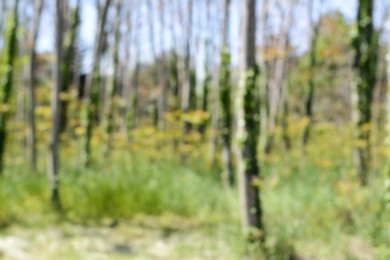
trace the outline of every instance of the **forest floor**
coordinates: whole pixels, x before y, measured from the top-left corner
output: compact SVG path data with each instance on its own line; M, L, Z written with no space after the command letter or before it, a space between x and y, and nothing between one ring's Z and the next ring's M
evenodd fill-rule
M55 224L33 227L13 226L0 233L0 259L40 260L51 259L235 259L227 245L223 243L219 243L209 233L215 231L215 227L210 227L189 221L175 218L159 218L144 217L124 223L108 220L103 225L82 225L69 223Z

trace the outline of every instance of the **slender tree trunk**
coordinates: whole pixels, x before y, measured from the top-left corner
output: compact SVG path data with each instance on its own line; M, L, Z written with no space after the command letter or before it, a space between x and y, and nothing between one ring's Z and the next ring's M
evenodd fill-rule
M170 72L169 83L173 98L173 105L172 105L174 110L179 110L180 108L180 94L179 83L178 72L178 68L177 63L178 65L178 59L176 51L173 49L172 51L171 49L170 60Z
M114 129L114 121L117 96L118 89L119 69L119 49L120 37L121 9L122 7L121 0L116 0L116 16L114 27L114 38L113 57L113 61L114 67L112 83L108 85L110 86L108 93L109 97L107 99L109 103L108 108L107 114L106 131L106 137L105 148L104 153L107 154L111 150L112 136Z
M125 41L125 60L122 65L122 73L123 89L122 93L123 105L121 109L121 131L128 137L128 130L130 125L128 120L130 112L129 110L130 106L130 88L132 79L131 74L129 70L129 64L131 56L131 50L132 28L133 28L131 11L128 9L126 16L127 27Z
M282 51L282 56L277 58L275 64L274 74L270 81L268 86L269 90L269 116L267 124L268 128L268 133L265 146L265 151L268 155L272 151L274 144L275 133L275 128L277 124L279 113L281 112L281 108L283 108L283 85L284 77L286 70L286 65L288 56L289 38L289 29L293 18L294 10L297 0L292 0L288 9L286 16L282 18L283 21L279 40L277 46L278 50Z
M14 81L13 80L17 50L16 48L17 44L18 17L19 0L16 0L15 3L13 12L12 21L6 29L5 45L4 52L3 56L4 62L8 68L5 75L3 79L0 83L1 98L0 123L0 177L3 173L4 167L4 158L5 148L7 137L7 125L9 114L10 108L10 104Z
M134 69L133 82L133 95L134 93L132 100L133 107L132 124L132 128L137 128L139 124L139 79L140 63L139 59L139 55L137 53L136 64Z
M156 48L155 39L154 22L155 24L154 17L154 12L153 5L151 0L147 0L148 11L150 15L149 19L149 37L152 56L154 61L153 78L153 83L157 85L161 84L160 83L160 76L159 72L160 62L158 61ZM159 122L160 118L160 117L159 113L154 109L158 108L154 106L156 102L157 103L154 99L153 103L153 107L151 111L152 122L156 128L160 128L158 127L163 124ZM159 97L154 98L157 100L158 98Z
M29 109L28 113L29 123L29 131L27 140L28 142L29 152L30 168L35 172L37 168L37 159L36 136L36 129L35 110L36 104L35 99L35 92L36 80L35 76L36 60L36 44L39 27L43 6L44 0L36 0L35 3L35 8L32 29L31 42L30 53L29 76Z
M62 78L63 82L61 92L63 94L63 98L61 98L61 118L60 133L65 133L68 123L68 118L69 90L72 83L74 79L74 74L79 75L76 66L76 53L77 49L76 45L78 30L80 23L80 0L77 0L76 7L72 14L72 18L71 23L67 31L68 38L66 42L66 47L64 53L64 66L62 66Z
M291 147L291 141L289 133L289 116L290 112L288 96L289 84L289 82L287 82L286 88L283 94L282 110L281 126L282 128L282 138L286 151L289 151Z
M260 142L262 151L263 149L264 151L268 140L268 128L269 106L269 71L270 63L267 59L266 56L269 45L268 21L269 19L269 0L262 0L261 19L261 37L262 46L260 50L259 61L259 65L261 73L261 77L259 79L259 89L261 104L260 112L261 130Z
M202 92L201 108L203 112L209 112L209 96L211 85L211 80L212 78L210 72L210 67L211 47L210 24L211 26L210 0L207 0L207 19L207 32L205 42L205 51L204 72L205 76L204 77L202 87ZM205 120L200 126L199 129L199 133L204 137L209 120Z
M132 111L131 118L132 122L131 127L133 129L137 128L139 124L139 85L140 63L140 43L141 45L139 34L140 36L141 28L141 24L137 23L135 27L134 37L135 47L135 66L133 71L132 80L133 91L132 100ZM138 12L134 15L136 15L135 20L139 21L140 18Z
M360 183L364 186L368 184L368 178L370 170L370 161L371 157L370 146L370 138L371 108L373 95L373 91L376 79L377 43L377 36L374 30L373 19L373 0L359 0L357 20L357 35L353 42L353 46L355 50L354 73L354 95L353 100L354 106L354 111L353 118L356 123L354 137L355 138L354 153L355 165Z
M159 0L159 8L160 6L159 15L159 22L161 27L160 30L160 37L159 41L161 46L160 59L158 62L158 66L159 82L158 81L159 89L159 93L157 101L158 105L157 111L158 115L158 129L163 130L165 123L165 115L167 108L167 87L168 81L166 59L165 51L164 47L165 43L164 37L165 21L165 14L164 7L165 5L164 0Z
M88 166L90 162L91 146L91 142L92 134L94 126L96 120L95 116L98 110L99 111L98 107L99 91L99 63L102 51L102 47L104 34L104 28L106 23L108 10L112 0L106 0L100 15L97 30L92 66L91 72L88 74L85 87L86 95L86 100L83 118L84 123L86 132L84 148L83 165Z
M62 79L61 71L63 40L63 22L64 0L56 0L56 43L55 52L54 81L51 100L51 109L52 113L51 117L52 125L50 133L48 152L48 172L49 184L50 198L53 205L56 209L61 209L60 197L59 194L58 165L59 160L58 155L59 136L60 118L60 112L61 108L60 104L59 95L61 89Z
M231 86L230 65L230 55L228 43L228 39L230 11L230 0L224 0L224 16L223 20L222 41L223 41L220 59L221 63L219 77L219 98L221 110L220 116L220 120L222 148L222 156L223 172L222 176L223 182L230 186L232 186L234 182L232 155L232 116L231 99L232 95L231 91L232 85Z
M242 0L242 41L241 66L240 70L241 76L241 83L237 92L236 106L237 134L237 139L238 145L236 153L238 166L238 179L240 200L241 216L243 231L250 239L257 240L264 240L264 229L262 220L263 214L260 197L259 180L259 174L260 170L258 162L258 157L257 148L259 132L259 108L258 89L256 84L256 80L259 73L254 54L256 50L256 40L255 36L256 28L256 0Z
M385 215L389 223L387 227L388 239L390 242L390 154L389 152L389 157L387 162L387 166L385 178L385 211L386 209ZM387 60L387 126L388 146L390 150L390 42L388 43Z
M308 82L308 91L307 96L305 102L305 115L308 119L308 123L304 129L303 133L302 146L303 148L307 144L310 134L313 122L313 107L315 87L315 79L317 63L317 47L320 25L318 20L316 25L312 16L314 12L314 1L310 1L309 5L310 27L311 32L310 55L310 61L309 68L310 74Z
M184 79L182 91L181 102L181 109L182 115L187 114L191 109L193 97L194 91L192 90L191 67L190 69L191 63L191 56L190 58L191 53L190 46L192 33L192 18L193 0L188 0L188 4L187 8L188 14L187 31L185 48L184 67ZM185 144L186 142L186 137L190 130L191 126L190 122L184 119L183 126L182 139L182 143ZM187 156L183 154L181 159L183 159Z
M5 16L6 10L6 0L1 0L0 3L0 37L2 37L3 33L4 25L4 21L3 17Z
M205 78L203 79L202 90L201 110L206 113L209 112L209 90L211 86L211 76L209 70L209 61L207 55L209 55L209 51L206 51L206 59L204 68ZM199 129L199 133L204 137L208 123L208 120L206 120L200 124ZM209 44L207 39L206 46L210 45ZM207 46L206 49L210 49Z
M169 67L169 81L170 91L173 93L171 94L173 97L172 106L175 111L179 111L181 107L180 93L179 72L179 60L177 52L177 38L175 30L176 22L173 18L171 18L169 23L171 30L170 29L170 34L172 41L172 45L173 45L170 52ZM173 17L175 16L175 6L176 5L172 4L171 13L170 11L170 16ZM177 144L177 140L175 140L174 144Z

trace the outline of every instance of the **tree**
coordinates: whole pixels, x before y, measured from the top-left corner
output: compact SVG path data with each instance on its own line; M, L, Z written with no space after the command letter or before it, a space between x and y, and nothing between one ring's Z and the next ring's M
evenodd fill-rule
M86 99L83 118L86 134L85 138L83 162L85 166L88 166L90 162L91 147L91 143L92 134L94 126L95 116L98 110L99 88L99 64L101 55L103 48L104 29L106 23L108 10L112 0L106 0L103 7L102 11L100 13L99 17L93 56L92 67L90 72L87 77L85 88L86 95Z
M121 92L123 100L122 101L122 105L120 111L120 127L122 132L127 136L128 132L129 126L130 95L131 89L130 89L132 77L129 68L130 59L132 54L131 51L131 41L133 33L132 12L134 4L132 0L126 11L126 34L124 43L126 47L125 48L125 52L124 59L121 65L121 73L123 86Z
M354 135L355 141L354 150L355 164L359 180L362 186L367 185L368 181L368 176L370 169L370 161L371 157L370 148L370 136L371 108L373 96L373 89L375 85L376 77L377 51L377 36L374 30L373 17L373 0L359 0L357 19L356 21L357 27L357 33L353 41L353 46L355 50L355 58L353 67L354 71L354 79L353 84L354 90L354 94L353 98L354 104L353 118L355 122L355 128Z
M110 85L110 90L108 94L109 96L108 98L109 102L107 114L106 131L107 139L106 137L105 152L108 153L111 148L112 135L114 128L114 122L115 104L117 97L119 81L119 45L121 36L120 33L121 15L121 11L122 5L120 0L116 0L115 6L116 12L116 16L114 24L114 40L113 53L112 51L113 57L113 63L114 67L113 71L112 82Z
M35 110L36 104L35 100L36 74L35 67L36 69L36 43L38 34L39 24L40 23L44 0L38 0L34 2L34 14L33 23L32 27L30 52L29 77L29 109L28 113L29 125L29 130L28 137L30 166L33 171L36 171L37 159L36 136L36 129Z
M68 122L68 108L69 98L66 97L69 91L71 85L74 79L74 75L78 75L77 67L75 66L77 54L77 36L80 23L80 0L77 0L75 9L73 10L72 17L69 28L66 30L67 32L65 41L64 56L63 60L64 64L62 67L62 78L63 82L61 91L65 97L61 99L61 120L60 131L62 134L66 130Z
M254 53L256 52L256 40L255 36L256 28L256 0L242 0L242 20L241 25L242 35L240 76L241 80L236 96L236 101L237 139L238 144L236 153L238 170L237 168L242 226L244 231L251 239L260 240L264 239L264 229L262 219L263 214L260 197L259 180L259 174L260 170L258 160L257 148L259 133L259 102L256 82L259 72L256 62Z
M131 114L132 121L132 125L131 123L132 128L136 128L138 126L139 122L138 114L139 114L140 107L139 103L140 103L139 83L140 69L141 63L140 58L141 52L140 39L139 35L141 30L141 25L142 24L138 23L135 26L134 30L135 56L135 68L133 69L132 82L133 87L132 106L132 116ZM138 11L135 16L135 20L138 21L140 20L140 16Z
M182 89L181 102L181 111L183 115L187 114L192 108L194 99L193 95L195 94L193 81L193 77L194 73L192 73L191 66L191 51L190 47L192 32L192 22L193 4L193 0L188 0L187 10L188 14L186 42L185 45L184 70L183 68L184 80ZM185 144L186 142L186 136L189 132L191 126L189 121L184 120L183 124L182 143ZM183 160L186 156L182 155Z
M207 112L209 111L209 95L211 84L212 76L210 72L210 67L211 55L211 34L210 36L211 19L210 0L207 0L206 5L206 9L207 31L205 41L205 45L204 68L204 73L205 75L202 83L202 87L201 106L202 111ZM208 120L204 120L199 126L199 130L200 134L204 135L208 124ZM217 112L214 112L217 118L214 119L217 123L218 118ZM216 122L216 129L218 127Z
M48 173L49 181L50 199L56 209L61 209L61 206L59 194L58 165L59 160L58 155L60 116L61 107L59 97L60 92L62 88L62 74L61 69L63 41L63 24L64 0L56 0L56 25L55 56L54 77L54 81L51 99L51 120L52 124L50 132L49 144L48 151L49 149L48 158Z
M1 106L0 113L0 176L3 172L4 166L4 160L5 146L7 138L7 125L10 109L11 96L13 92L13 88L15 67L15 63L17 52L16 46L17 46L18 17L19 0L16 0L14 6L13 13L9 20L9 22L7 25L5 39L5 45L4 52L2 56L2 60L0 64L1 68L0 74L1 72L3 74L4 69L4 75L0 75L0 102Z
M275 129L277 125L278 117L287 100L286 91L283 87L287 65L289 46L289 37L291 25L297 0L290 0L283 3L289 3L289 6L277 5L278 8L281 15L281 26L279 36L276 40L276 48L279 53L275 58L274 65L272 63L273 69L269 76L270 78L269 82L266 84L268 96L266 100L268 103L268 111L267 134L265 148L265 152L269 153L272 151L274 143Z
M234 181L233 171L231 139L232 135L232 129L231 92L230 65L230 55L228 43L228 39L230 6L230 0L224 0L224 13L222 34L223 34L222 41L223 39L222 46L220 57L221 62L219 76L219 95L221 111L220 114L220 123L221 131L222 149L223 177L224 182L231 186Z
M159 87L157 103L158 126L159 130L164 128L164 119L165 113L167 109L167 91L168 77L167 64L165 52L164 47L165 40L164 39L165 15L165 4L164 0L159 0L159 23L161 27L159 34L159 42L161 47L160 56L159 60L156 63L158 71L159 79L158 85Z
M388 140L389 143L390 141L390 90L390 41L388 42L387 57L386 55L387 61L387 135L389 139ZM388 212L385 212L387 219L388 220L390 220L390 154L387 162L387 166L385 178L385 210ZM388 235L390 241L390 221L389 221L388 222ZM389 15L390 15L390 5L387 10ZM390 147L390 142L387 146Z
M308 82L308 91L307 96L305 102L305 115L309 121L305 128L304 127L302 144L305 146L309 139L310 132L312 124L313 118L312 120L313 114L313 103L315 87L315 74L318 61L317 56L317 49L318 41L320 30L320 24L319 20L316 24L313 18L314 10L314 5L315 1L310 1L308 6L309 6L308 10L310 27L311 38L310 43L310 60L309 65L311 73Z

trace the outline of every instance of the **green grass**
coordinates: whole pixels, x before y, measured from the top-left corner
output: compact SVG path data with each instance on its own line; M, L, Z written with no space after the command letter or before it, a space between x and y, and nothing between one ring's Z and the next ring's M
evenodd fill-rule
M109 160L101 160L88 169L81 169L74 165L71 160L63 162L60 174L61 196L65 219L82 224L100 225L106 220L118 219L124 221L142 216L154 216L160 219L170 221L171 216L176 216L194 224L191 233L200 241L207 236L207 243L193 244L184 241L178 242L176 250L183 256L203 250L230 250L232 259L239 259L244 255L251 259L257 259L261 256L258 246L246 244L240 233L238 198L237 190L225 190L218 181L218 171L202 167L199 161L182 164L174 160L154 159L144 154L119 153L112 154ZM262 173L264 177L262 199L264 207L267 241L265 246L267 254L266 259L285 259L292 254L318 259L354 259L366 253L375 259L390 259L390 250L386 235L386 224L381 203L383 191L381 179L377 177L367 189L355 185L354 178L345 176L344 169L337 165L324 171L310 161L289 167L289 160L296 159L287 157L282 160L264 169ZM36 225L58 221L57 216L49 206L46 176L42 173L35 174L29 173L21 166L11 166L0 180L0 227L16 224L21 225Z
M232 193L227 191L223 191L218 183L190 170L186 167L168 162L160 162L145 158L128 156L120 156L111 163L100 163L87 170L70 170L62 174L62 195L64 207L71 215L78 216L84 219L93 219L105 217L127 218L138 214L159 215L166 213L170 213L186 217L212 216L216 214L229 213L231 205Z

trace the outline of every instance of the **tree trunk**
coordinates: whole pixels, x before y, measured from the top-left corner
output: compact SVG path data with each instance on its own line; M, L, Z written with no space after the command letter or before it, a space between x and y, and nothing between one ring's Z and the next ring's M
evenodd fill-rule
M269 105L269 79L270 63L266 57L267 52L270 38L268 33L269 7L269 0L262 0L261 17L261 41L262 45L260 50L259 61L259 65L261 73L261 77L259 79L260 106L260 119L261 123L260 128L261 134L260 139L261 149L264 150L268 140L268 127Z
M276 59L273 75L268 85L268 94L269 110L268 114L269 116L267 124L268 127L265 148L265 153L269 154L272 150L274 145L275 131L277 124L279 113L281 112L281 108L283 108L283 83L286 70L286 65L288 56L289 38L289 29L292 22L294 12L294 8L296 4L297 0L292 0L288 9L286 16L282 18L282 25L279 39L276 47L282 54L278 57ZM283 10L280 12L283 13Z
M357 35L353 42L353 46L355 50L354 71L354 98L353 96L354 110L353 117L355 124L355 129L354 136L355 140L354 151L355 166L360 183L364 186L368 184L368 178L370 170L370 161L371 157L370 146L370 138L371 108L374 88L376 79L377 43L377 36L374 30L373 19L373 0L359 0L357 20Z
M178 64L178 59L176 51L174 49L172 50L171 51L170 57L169 76L169 83L173 98L172 106L174 110L179 110L180 108L180 91L179 86L178 69L177 62Z
M19 0L16 0L15 2L13 14L12 21L6 29L6 33L5 42L4 52L3 56L4 62L8 68L5 75L3 79L0 83L1 98L0 121L0 176L2 175L4 168L4 159L5 147L7 136L7 123L9 115L10 107L10 98L12 94L13 86L13 80L17 50L16 48L17 44L18 16Z
M59 128L60 126L60 111L61 109L60 104L59 95L61 88L62 80L61 69L63 41L63 16L64 4L63 0L56 0L56 37L55 56L54 77L54 82L51 99L51 109L52 113L51 117L52 125L50 132L49 144L48 151L48 172L49 184L50 198L53 205L56 209L61 209L61 206L59 194L58 165L59 158L58 157Z
M4 22L5 22L3 18L4 16L5 18L5 14L7 10L6 9L6 0L1 0L0 3L0 37L2 37L4 30L3 32L4 26Z
M167 108L167 93L168 75L166 62L166 58L164 46L164 32L165 22L164 1L160 0L159 3L160 10L159 11L159 22L161 27L160 30L160 38L159 40L161 48L160 55L160 59L158 63L157 62L158 68L159 81L158 83L159 89L158 93L159 93L157 101L158 109L157 111L158 115L158 129L163 130L165 123L165 115Z
M207 0L207 12L206 10L207 16L207 26L207 30L205 42L205 48L204 73L205 75L203 80L202 89L202 94L201 107L202 111L207 112L209 112L209 100L211 84L211 80L212 78L210 72L210 62L212 54L210 50L211 50L211 42L210 31L211 19L210 0ZM205 120L201 124L199 128L199 133L204 137L209 120ZM218 102L215 102L217 106L218 106ZM215 119L216 122L218 122L218 119ZM213 115L212 112L211 115ZM218 124L217 127L218 129Z
M236 102L237 138L238 145L236 153L238 166L238 179L242 225L244 233L251 239L260 241L264 239L264 234L262 218L263 214L261 205L259 185L259 173L260 169L257 159L257 147L259 131L259 102L256 81L259 72L255 61L256 43L255 33L256 31L256 0L242 0L242 41L241 66L240 70L241 76L241 81L236 96Z
M27 141L28 141L29 153L29 159L30 167L34 173L37 169L37 159L36 136L36 127L35 112L36 102L35 93L36 79L35 75L36 61L36 44L39 27L43 6L44 0L36 0L35 3L33 23L32 27L31 42L30 52L29 77L29 109L28 113L29 123L29 129Z
M74 80L74 74L79 75L79 73L76 69L75 63L76 55L76 45L78 29L80 24L80 0L78 0L76 4L75 10L73 11L71 23L68 30L67 29L68 38L66 42L66 48L64 54L64 66L62 66L62 78L63 82L61 92L65 96L61 100L61 118L60 133L65 133L68 123L68 116L69 90L71 85Z
M182 116L186 115L191 109L191 102L195 98L191 96L195 93L192 89L191 68L190 69L191 63L191 56L190 47L192 32L191 34L192 28L192 18L193 0L188 0L188 4L187 8L188 14L186 42L185 48L184 67L184 72L183 70L184 78L181 100L181 110ZM182 139L182 143L185 144L186 142L186 137L190 130L191 125L189 121L185 120L184 119L183 126ZM182 154L182 160L187 156Z
M122 94L122 99L123 104L121 108L121 121L120 125L122 133L128 136L128 132L130 124L129 125L130 105L130 89L132 78L131 74L129 70L129 64L131 57L131 48L132 30L133 26L132 21L132 14L130 10L127 10L126 17L126 25L127 27L125 41L125 59L122 65L122 79L123 83Z
M110 91L108 91L108 95L107 99L109 103L108 108L107 114L106 131L106 139L104 151L105 155L109 153L111 149L112 137L113 132L115 127L114 122L117 98L119 73L119 50L120 36L121 10L122 6L121 4L121 0L116 0L116 15L114 27L114 36L113 59L113 63L114 67L112 83L108 85L110 86Z
M93 56L92 67L91 72L88 74L85 87L86 98L85 107L83 118L85 128L86 132L84 148L83 165L88 166L90 162L91 148L91 143L92 134L94 126L96 120L95 116L98 110L99 111L98 107L99 89L99 63L102 51L102 47L104 34L104 28L106 23L108 10L112 0L106 0L100 15L97 30L95 45Z
M390 148L390 41L388 45L387 58L387 126L388 144L389 150ZM390 157L390 153L389 152L389 157L387 162L387 166L385 178L385 210L386 210L385 214L388 220L390 220ZM390 221L387 227L388 239L390 242Z
M139 91L138 87L139 83L140 61L140 51L141 45L139 36L141 31L141 23L139 23L140 17L139 12L134 12L136 22L137 22L134 26L133 40L135 45L135 65L133 69L132 75L131 86L132 86L131 91L132 92L131 97L131 110L128 114L127 119L129 123L130 129L134 129L138 127L139 122Z
M305 102L305 115L308 119L308 123L304 129L302 143L302 147L305 147L309 139L311 129L313 122L313 107L315 87L315 79L317 63L317 47L320 25L318 20L316 25L312 16L314 13L314 1L310 1L309 6L309 15L311 35L310 52L309 74L308 87L308 91L307 96Z
M222 47L220 59L221 62L219 76L219 98L221 110L220 116L220 120L222 148L222 157L223 171L222 178L224 183L230 186L232 186L234 182L232 155L232 127L231 88L232 89L230 71L230 55L228 43L230 4L231 0L224 0L224 12L222 36Z

